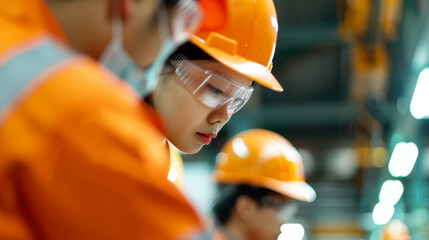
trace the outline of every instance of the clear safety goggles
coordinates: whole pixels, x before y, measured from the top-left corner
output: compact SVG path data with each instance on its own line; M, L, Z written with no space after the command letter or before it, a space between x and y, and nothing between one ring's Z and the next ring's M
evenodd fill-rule
M172 34L172 39L175 43L180 44L184 43L197 29L201 22L202 18L202 8L196 0L179 0L173 9Z
M261 203L262 206L267 206L274 209L278 212L279 216L283 221L287 221L292 219L295 215L297 211L298 206L296 202L291 199L286 200L275 197L269 195L262 198Z
M170 61L175 68L175 74L179 77L190 92L208 107L214 108L228 104L227 106L228 114L233 114L240 110L248 101L253 91L253 86L244 86L233 81L212 71L205 69L190 61L183 55L179 54L170 59Z

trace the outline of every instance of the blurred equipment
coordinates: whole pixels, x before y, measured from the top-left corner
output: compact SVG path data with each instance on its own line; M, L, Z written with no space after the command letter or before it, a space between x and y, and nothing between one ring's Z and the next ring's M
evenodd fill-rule
M397 219L393 220L384 227L382 232L383 232L381 240L410 240L411 238L409 234L407 226L401 221Z

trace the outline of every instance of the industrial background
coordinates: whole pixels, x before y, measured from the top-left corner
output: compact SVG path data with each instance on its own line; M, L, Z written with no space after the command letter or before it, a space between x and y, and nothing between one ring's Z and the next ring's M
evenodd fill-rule
M275 0L279 24L278 37L273 72L285 89L284 93L276 93L258 86L247 106L235 115L210 146L195 155L183 155L185 162L185 187L189 190L189 195L203 213L209 214L215 190L210 177L217 153L224 142L240 131L251 128L263 128L275 131L290 140L303 156L307 179L319 195L314 203L300 203L294 222L301 223L305 230L304 239L351 239L379 239L383 225L397 218L405 223L413 239L429 239L428 207L429 147L428 140L429 94L429 71L423 71L429 64L429 0Z

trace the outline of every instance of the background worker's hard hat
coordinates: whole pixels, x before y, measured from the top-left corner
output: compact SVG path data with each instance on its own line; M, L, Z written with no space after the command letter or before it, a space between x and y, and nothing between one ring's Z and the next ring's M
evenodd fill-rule
M274 4L272 0L226 0L226 20L222 22L213 23L215 29L208 30L204 25L211 25L203 23L203 27L190 38L193 43L217 60L232 69L240 73L262 85L276 91L281 92L283 89L271 72L273 58L276 45L278 26L277 17Z
M243 132L235 136L224 145L217 157L214 174L215 180L220 183L241 184L245 184L262 187L266 188L295 199L308 202L314 201L316 197L315 190L305 182L304 170L301 156L293 146L285 138L278 134L267 130L259 129L251 129Z

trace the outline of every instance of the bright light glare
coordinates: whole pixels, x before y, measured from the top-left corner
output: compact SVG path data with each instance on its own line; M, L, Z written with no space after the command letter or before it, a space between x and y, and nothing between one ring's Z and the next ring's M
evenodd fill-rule
M241 158L246 158L248 156L249 152L244 142L241 138L238 138L233 140L232 145L233 150L236 155Z
M175 168L173 164L171 164L169 172L167 178L170 182L175 182L178 176L178 172Z
M393 151L389 164L389 171L393 177L405 177L409 175L413 168L417 158L418 154L418 149L416 145L412 142L408 143L402 142L396 145Z
M300 224L283 224L280 229L281 230L281 234L278 236L278 240L302 240L305 234L305 232L304 227Z
M429 91L429 68L424 68L419 75L414 93L411 102L410 107L410 111L413 117L417 119L428 118L429 116L429 104L428 106L429 98L429 94L426 93Z
M388 223L392 217L395 211L393 205L387 203L379 202L374 206L374 210L373 211L372 216L374 223L378 225L382 225Z
M404 190L404 187L401 181L397 180L388 180L383 183L379 196L379 201L385 203L389 204L394 205L398 202L402 195Z
M271 21L272 25L274 28L277 33L278 31L278 22L276 17L271 17Z

